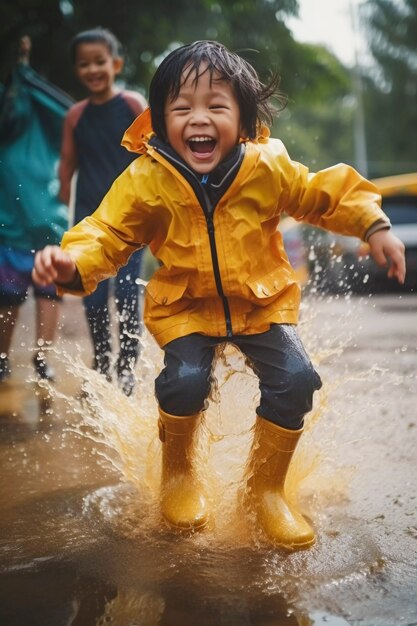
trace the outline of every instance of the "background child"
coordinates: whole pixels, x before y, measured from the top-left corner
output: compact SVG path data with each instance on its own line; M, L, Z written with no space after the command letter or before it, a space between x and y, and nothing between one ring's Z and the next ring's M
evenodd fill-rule
M120 54L120 45L115 36L106 29L97 28L79 33L71 42L71 56L76 76L88 93L88 98L74 105L69 111L65 121L60 164L61 198L69 204L71 179L76 169L78 173L75 196L75 224L92 213L97 207L115 179L135 157L127 152L120 144L124 131L146 107L146 101L140 94L115 88L114 81L123 69L123 60ZM134 385L134 367L138 358L140 322L139 315L139 285L134 281L139 277L141 252L137 252L120 272L115 282L114 294L119 316L120 349L116 364L116 371L119 382L126 395L130 395ZM111 379L111 330L109 310L109 281L103 281L93 295L84 298L84 305L94 349L94 368Z
M304 165L291 161L281 141L269 138L262 121L271 122L270 98L275 85L262 85L251 65L218 43L201 41L175 50L161 63L150 86L150 110L137 119L125 135L124 145L142 155L118 178L96 212L65 235L62 248L48 247L37 255L33 278L43 285L54 281L63 290L81 294L93 292L99 279L112 275L140 245L147 244L162 265L147 285L144 322L165 353L165 367L156 379L162 459L161 507L164 518L176 528L201 528L209 517L206 493L195 471L195 440L211 385L211 374L216 346L227 341L240 348L259 377L260 395L253 444L249 459L246 504L255 514L259 525L273 544L289 550L311 547L316 534L302 515L285 500L284 483L291 458L303 429L304 416L312 407L313 392L322 385L296 332L300 292L276 225L284 212L301 221L367 240L374 258L380 263L391 261L389 273L403 283L405 273L404 246L390 231L389 221L379 207L380 198L375 187L347 165L341 164L312 175Z
M34 260L34 252L48 244L59 243L65 230L68 226L67 208L58 198L57 171L61 136L64 117L73 102L69 96L43 78L30 67L31 39L25 35L19 42L18 61L5 85L0 85L0 322L0 383L11 375L9 355L21 305L25 302L32 287L36 305L36 346L33 361L38 377L50 380L54 378L54 371L46 356L54 340L59 316L60 300L54 288L33 285L31 277Z

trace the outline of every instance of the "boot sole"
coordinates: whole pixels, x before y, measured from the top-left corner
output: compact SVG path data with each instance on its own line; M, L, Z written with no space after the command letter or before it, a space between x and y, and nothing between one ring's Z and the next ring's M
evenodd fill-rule
M316 542L316 538L303 543L293 544L290 545L286 544L282 544L275 542L271 539L269 543L282 550L288 552L294 552L308 549L312 547Z
M208 520L203 521L199 524L191 524L183 525L175 524L163 516L165 523L172 529L178 532L186 533L190 533L190 532L203 530L208 524Z

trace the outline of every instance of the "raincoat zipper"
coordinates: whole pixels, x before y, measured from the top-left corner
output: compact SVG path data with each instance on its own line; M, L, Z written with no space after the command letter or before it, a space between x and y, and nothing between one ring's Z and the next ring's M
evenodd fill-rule
M226 337L232 337L233 333L229 303L227 298L224 293L221 278L217 252L215 238L215 231L213 219L213 215L215 207L212 207L206 192L203 187L203 196L205 201L206 207L202 207L205 216L209 238L212 261L216 287L223 304L226 326ZM210 206L211 211L207 210Z
M229 303L223 289L219 265L215 237L215 231L213 219L213 214L215 209L212 205L206 191L195 174L191 169L184 167L184 164L174 158L160 148L155 146L155 149L169 161L178 164L182 168L187 169L200 186L202 191L204 202L204 206L200 205L203 211L206 221L209 238L211 256L216 287L218 293L222 301L225 319L227 337L232 337L233 333Z

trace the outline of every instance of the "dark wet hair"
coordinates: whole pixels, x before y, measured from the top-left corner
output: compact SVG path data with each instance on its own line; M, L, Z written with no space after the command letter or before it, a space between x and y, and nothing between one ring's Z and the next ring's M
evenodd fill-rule
M113 58L117 58L121 56L121 44L113 33L107 29L100 27L80 32L73 38L70 44L70 54L72 62L75 63L78 46L83 44L100 43L105 45Z
M250 139L254 139L257 135L262 122L270 127L275 112L284 108L286 104L286 97L278 91L279 79L278 75L273 75L267 84L262 84L253 66L237 54L230 51L222 44L212 41L197 41L181 47L169 54L158 67L150 85L149 100L153 128L157 136L166 140L166 131L164 110L167 100L174 100L178 95L182 85L188 77L195 72L195 83L205 71L209 71L211 80L215 79L215 73L232 85L239 105L242 126ZM274 107L270 100L275 94L279 107Z

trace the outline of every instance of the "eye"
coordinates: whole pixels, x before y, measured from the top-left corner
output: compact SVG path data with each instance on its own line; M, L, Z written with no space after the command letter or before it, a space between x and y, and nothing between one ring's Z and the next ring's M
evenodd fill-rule
M186 112L190 110L190 107L184 106L178 106L171 109L174 112Z
M222 104L214 104L209 107L210 110L218 110L227 109L228 107L226 105Z

